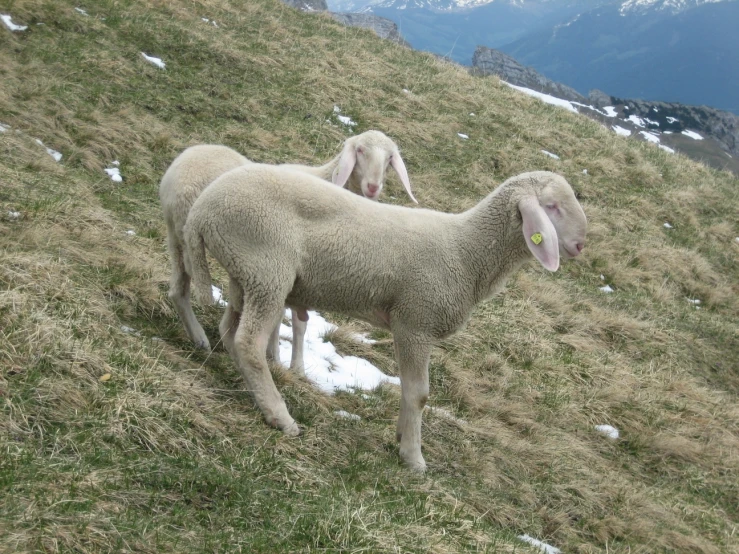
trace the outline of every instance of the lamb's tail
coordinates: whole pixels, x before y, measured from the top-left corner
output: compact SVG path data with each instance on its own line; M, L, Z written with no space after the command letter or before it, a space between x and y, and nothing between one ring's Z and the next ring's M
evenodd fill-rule
M204 240L200 231L189 219L184 228L184 236L186 247L184 254L185 262L187 268L192 278L192 286L196 297L199 302L204 305L213 305L215 302L212 290L212 280L207 260Z

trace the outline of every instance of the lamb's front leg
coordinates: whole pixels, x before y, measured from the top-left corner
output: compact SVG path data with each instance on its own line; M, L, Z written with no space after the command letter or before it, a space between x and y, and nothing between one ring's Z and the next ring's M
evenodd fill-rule
M428 369L431 347L431 342L424 337L420 337L394 332L394 338L396 357L398 362L401 380L401 404L397 430L397 436L400 443L400 457L412 470L425 471L426 465L421 450L421 434L422 414L429 396L429 382Z

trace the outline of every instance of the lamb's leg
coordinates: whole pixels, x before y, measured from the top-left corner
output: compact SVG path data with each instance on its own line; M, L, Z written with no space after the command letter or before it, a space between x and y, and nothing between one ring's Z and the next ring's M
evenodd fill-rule
M397 430L397 437L400 443L400 457L412 470L425 471L426 465L421 450L421 434L422 414L429 395L429 382L428 369L431 347L430 341L420 337L406 336L401 333L394 333L394 340L401 380L401 404Z
M279 334L280 328L282 321L282 317L284 317L284 308L283 310L283 315L277 323L271 333L269 339L267 349L267 359L279 364L281 363L279 352Z
M271 310L256 309L246 299L234 339L234 346L238 365L245 378L248 387L268 424L282 430L286 435L296 436L300 434L300 429L289 413L283 398L277 390L269 370L266 358L266 349L270 334L274 327L274 323L281 317L284 308L281 303L274 306Z
M240 319L243 306L243 292L240 284L232 278L230 278L229 285L229 302L219 325L220 334L225 348L234 360L237 360L234 348L234 338Z
M291 369L301 375L305 375L305 371L303 354L304 350L304 339L306 332L308 322L300 319L297 310L293 309L292 312L292 334L293 338L292 343Z
M210 350L210 345L207 337L202 327L197 320L191 306L190 297L190 285L191 279L186 270L182 245L178 240L172 229L168 229L168 243L172 267L172 273L168 295L174 306L182 322L189 337L194 343L196 348Z

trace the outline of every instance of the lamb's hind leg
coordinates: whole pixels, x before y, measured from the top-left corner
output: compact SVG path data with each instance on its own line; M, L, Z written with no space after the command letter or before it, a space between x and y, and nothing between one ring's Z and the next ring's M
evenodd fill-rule
M300 433L300 429L289 413L283 398L277 390L269 370L266 357L266 347L275 323L282 315L284 307L282 302L276 303L268 308L264 306L253 307L247 297L244 304L234 338L234 348L239 367L245 378L248 387L268 424L281 430L288 435L295 436Z
M280 329L282 322L282 317L284 317L284 308L283 310L283 314L278 321L275 326L270 335L267 348L267 358L273 362L279 364L281 363L279 352L279 335Z
M183 249L173 230L168 228L168 244L171 258L172 274L170 281L169 296L182 322L189 337L193 342L196 348L210 350L210 345L204 330L196 318L190 302L190 285L191 279L186 270Z
M299 310L292 308L292 334L293 338L292 342L291 369L300 375L305 375L305 369L303 351L304 353L304 343L307 326L307 312L304 311L305 320L301 319L299 315Z
M234 339L237 327L240 321L243 304L243 291L240 284L234 279L230 277L229 286L229 302L219 325L220 334L225 348L234 360L236 360L236 355L234 347Z
M429 385L428 366L431 348L431 342L421 337L407 336L402 333L394 333L394 340L396 353L401 379L401 404L397 430L397 437L400 442L400 457L412 469L424 472L426 465L421 450L421 434L422 414L429 396Z

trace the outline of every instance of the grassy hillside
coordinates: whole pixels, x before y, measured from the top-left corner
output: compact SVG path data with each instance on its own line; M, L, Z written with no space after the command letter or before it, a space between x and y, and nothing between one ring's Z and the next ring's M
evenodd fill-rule
M326 16L301 14L274 1L0 0L0 11L28 30L0 32L0 218L0 552L534 552L516 537L526 533L568 552L739 552L739 263L738 180L645 143L623 139L593 121L538 102L489 78L470 77L462 69L378 39L368 31L341 27ZM358 123L355 132L379 128L399 142L421 206L448 211L465 210L510 175L534 169L557 170L576 188L591 223L584 255L550 275L532 264L513 278L504 294L478 307L466 329L433 350L430 404L452 411L458 420L427 412L423 432L427 475L412 475L400 465L394 436L400 391L389 385L367 394L323 395L311 384L276 368L274 377L305 434L288 439L264 425L235 367L220 347L208 356L193 352L167 298L168 262L157 194L158 181L171 160L186 146L203 142L228 144L257 161L321 163L335 154L350 131L335 119L334 104ZM364 356L389 374L397 374L389 335L375 346L353 343L345 331L369 329L337 317L342 327L331 339L341 350ZM220 311L214 308L197 312L215 345ZM405 202L399 181L391 178L383 202ZM613 424L622 435L614 442L593 429L596 424ZM115 183L102 171L118 159L123 182ZM335 417L340 408L361 415L360 422ZM147 62L141 52L164 59L164 71ZM34 139L64 155L58 164Z

